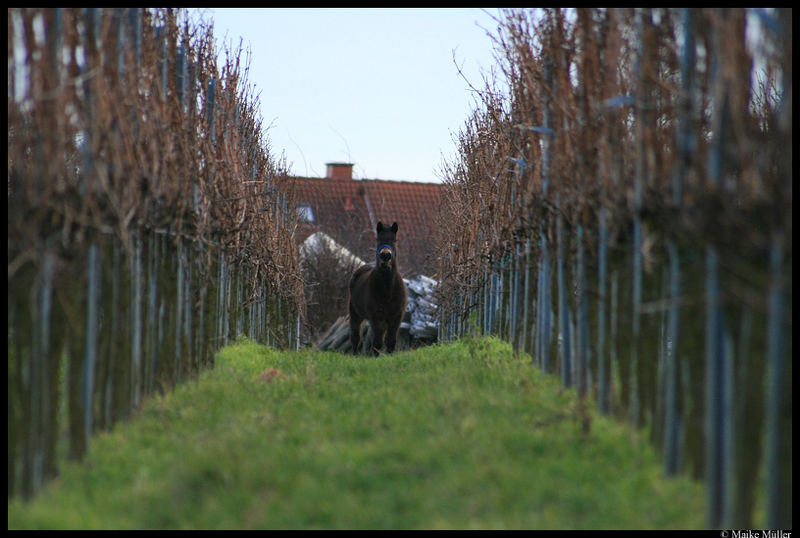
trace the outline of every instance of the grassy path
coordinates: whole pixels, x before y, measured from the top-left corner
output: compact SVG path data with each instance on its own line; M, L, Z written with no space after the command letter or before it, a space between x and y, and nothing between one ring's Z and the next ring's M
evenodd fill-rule
M169 394L152 398L133 420L95 438L84 463L65 467L61 477L30 504L8 503L8 527L14 528L702 528L704 511L702 486L684 478L664 480L656 454L644 438L622 425L592 413L588 434L578 418L575 395L522 359L514 357L507 343L481 338L373 359L315 352L283 353L245 341L220 351L215 369Z

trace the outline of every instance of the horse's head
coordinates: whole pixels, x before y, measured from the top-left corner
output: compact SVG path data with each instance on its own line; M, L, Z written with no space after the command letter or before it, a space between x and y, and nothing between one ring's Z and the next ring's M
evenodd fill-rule
M391 269L395 267L397 255L396 244L396 234L399 227L395 221L391 227L385 226L380 222L377 223L377 238L376 261L376 266L382 269Z

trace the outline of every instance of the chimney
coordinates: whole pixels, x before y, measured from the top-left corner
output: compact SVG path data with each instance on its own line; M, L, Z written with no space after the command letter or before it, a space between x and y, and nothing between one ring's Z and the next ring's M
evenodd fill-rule
M352 169L355 164L349 163L326 163L327 170L326 174L326 178L334 180L352 180Z

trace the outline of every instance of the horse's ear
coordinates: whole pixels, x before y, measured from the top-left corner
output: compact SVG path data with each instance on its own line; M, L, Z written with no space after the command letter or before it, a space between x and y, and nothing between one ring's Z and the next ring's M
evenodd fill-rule
M380 233L382 231L383 227L383 225L381 221L380 220L377 224L377 232Z
M396 234L398 230L398 226L396 222L394 222L391 227L392 232Z

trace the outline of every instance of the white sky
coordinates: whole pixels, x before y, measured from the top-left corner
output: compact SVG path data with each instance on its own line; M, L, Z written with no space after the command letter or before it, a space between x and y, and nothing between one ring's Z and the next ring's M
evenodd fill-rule
M496 23L489 15L499 16L497 10L463 9L191 9L190 17L214 21L214 33L220 54L228 43L235 50L241 37L243 51L250 51L249 83L255 86L255 94L259 96L260 112L272 153L279 156L284 152L292 174L324 177L326 162L353 162L355 178L386 179L438 182L441 163L455 154L453 135L460 130L474 106L474 95L458 72L453 56L470 82L482 90L482 72L488 73L494 63L492 42L486 31L496 34Z

